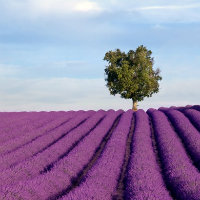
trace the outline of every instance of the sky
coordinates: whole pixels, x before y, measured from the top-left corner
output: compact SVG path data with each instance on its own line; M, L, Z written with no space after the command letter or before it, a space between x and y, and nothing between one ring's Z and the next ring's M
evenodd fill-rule
M154 59L153 69L160 68L162 78L158 92L138 103L138 108L143 109L176 106L196 105L200 103L200 20L200 2L196 0L131 0L96 0L90 1L78 0L0 0L0 111L30 111L87 110L112 109L116 110L120 109L127 110L132 108L132 99L122 99L119 95L111 96L106 86L104 70L107 64L103 59L106 52L118 49L127 53L130 50L135 50L138 46L143 45L152 52Z

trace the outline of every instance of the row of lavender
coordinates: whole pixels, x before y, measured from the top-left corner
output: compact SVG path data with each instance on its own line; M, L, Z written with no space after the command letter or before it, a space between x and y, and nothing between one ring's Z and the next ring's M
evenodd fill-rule
M126 112L109 110L110 111L78 111L62 112L40 113L32 113L32 117L24 112L21 117L18 113L0 113L0 117L5 117L6 120L2 120L0 124L2 137L0 149L0 198L11 199L83 199L112 199L116 191L121 169L123 165L128 135L130 132L131 123L134 123L134 131L131 146L131 152L124 182L124 199L199 199L200 195L199 163L200 143L199 126L200 128L200 106L184 107L160 108L159 110L149 109L146 114L142 109L134 113L130 110ZM74 181L78 180L80 175L85 169L89 169L77 187L72 187ZM110 136L105 143L99 157L97 151L110 133ZM154 137L158 154L157 156L152 144L153 137ZM98 158L91 167L90 165L96 156ZM8 121L10 116L10 125Z
M60 186L60 190L71 184L71 179L79 173L83 166L87 164L95 152L104 136L108 132L117 116L124 112L120 110L116 112L111 110L105 114L105 111L91 112L86 112L81 114L77 113L77 116L73 117L71 121L53 130L41 135L31 142L27 142L27 145L22 144L22 147L10 153L6 153L1 156L2 164L4 164L1 169L1 186L2 198L13 199L18 196L23 198L32 199L38 198L39 193L41 199L44 199L50 196L54 190L54 194L59 191L57 186ZM30 139L34 138L36 133L29 134ZM35 196L29 192L31 191L31 186L35 192ZM58 180L59 176L64 178L64 180ZM20 135L21 141L23 142L24 137ZM68 168L65 167L68 162ZM29 189L25 189L24 185ZM41 191L45 191L44 195ZM51 186L50 182L54 183ZM101 121L101 124L97 123ZM38 146L40 150L38 152ZM17 196L15 194L16 191Z

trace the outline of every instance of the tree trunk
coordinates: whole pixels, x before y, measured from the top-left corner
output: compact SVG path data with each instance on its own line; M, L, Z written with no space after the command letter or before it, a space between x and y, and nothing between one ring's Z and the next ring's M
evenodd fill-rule
M133 106L132 110L135 111L137 111L137 101L134 101L133 99Z

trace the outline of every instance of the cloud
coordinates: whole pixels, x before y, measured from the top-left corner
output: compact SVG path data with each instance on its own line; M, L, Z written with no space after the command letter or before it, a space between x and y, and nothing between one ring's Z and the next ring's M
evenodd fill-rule
M83 12L94 11L92 12L100 11L103 9L96 3L98 2L83 1L84 2L80 2L75 5L74 10Z
M155 5L157 4L151 4L143 6L136 6L128 8L128 12L133 15L139 14L141 19L143 18L143 21L146 20L146 22L151 23L169 23L173 22L178 23L182 23L199 22L200 20L200 3L184 3L180 4L173 4L169 5L169 3L165 4Z
M35 0L28 0L27 3L22 4L22 7L24 7L24 9L30 10L35 13L42 14L46 14L57 13L62 12L60 13L66 12L70 12L72 9L73 5L70 1L58 0L57 1L53 0L41 0L43 1Z
M0 64L0 78L3 77L1 78L10 77L14 77L21 71L21 67L16 65Z
M75 19L90 18L101 16L101 20L106 15L106 21L118 19L118 16L128 19L133 22L138 23L138 22L149 23L161 23L178 22L182 23L195 22L200 22L200 3L196 0L189 1L185 0L181 1L181 2L177 0L173 1L156 1L158 0L141 1L137 0L133 1L123 0L125 1L113 0L108 1L102 0L103 1L93 0L41 0L22 0L18 1L14 0L1 0L0 5L0 20L4 20L7 18L12 18L11 22L18 19L23 19L31 21L46 19L52 19L57 18L57 20L65 20L69 18L75 20Z
M105 85L105 81L102 79L80 79L68 78L34 79L0 78L0 111L39 111L44 110L48 111L55 110L90 110L90 109L94 110L105 109L103 110L113 109L117 110L120 109L127 110L132 108L132 104L131 100L122 99L119 95L114 96L110 95L108 90ZM191 79L186 82L180 79L180 80L163 81L160 86L160 92L154 95L150 98L145 98L143 102L139 102L139 109L147 110L149 107L158 108L164 106L168 107L173 105L178 106L199 104L200 93L195 89L197 85L200 85L200 79Z
M96 14L102 11L104 9L96 2L95 2L87 0L75 0L71 1L61 0L25 0L18 1L14 0L7 1L3 0L0 4L2 8L1 9L5 15L9 16L9 15L17 17L17 18L22 17L28 17L33 19L37 19L38 17L45 16L58 16L75 14L80 13L94 13ZM6 10L6 13L3 11Z
M63 13L78 12L94 12L101 11L102 9L98 4L97 2L87 1L74 1L56 0L41 0L43 1L37 0L29 0L29 4L26 6L32 9L33 9L34 12L37 12L41 14L43 13L50 14L54 13L58 14L60 13L65 14Z
M200 80L197 78L188 78L186 82L184 79L176 79L169 80L164 81L164 79L160 84L160 88L159 93L155 94L151 97L149 98L145 98L145 100L144 101L140 103L142 108L143 107L147 108L149 107L158 108L163 106L164 107L176 106L195 105L199 104L200 92L195 88L200 84Z
M136 10L179 10L186 9L195 8L199 8L200 6L200 4L189 4L187 5L172 5L156 6L152 6L140 7L134 9Z
M107 90L103 79L83 79L61 78L54 78L50 79L28 79L24 80L16 79L9 79L9 84L7 79L1 79L0 90L0 111L11 111L13 110L18 111L25 110L29 111L34 110L78 110L82 109L86 110L91 109L102 109L100 108L109 109L110 107L108 100L110 96ZM117 99L111 99L112 104L117 106ZM7 84L3 86L6 82Z
M86 78L102 77L104 72L104 65L90 61L78 60L64 60L66 61L61 61L47 62L30 66L20 66L16 65L0 64L0 78L10 77L19 78L43 78L64 77L79 78L83 78L88 77Z

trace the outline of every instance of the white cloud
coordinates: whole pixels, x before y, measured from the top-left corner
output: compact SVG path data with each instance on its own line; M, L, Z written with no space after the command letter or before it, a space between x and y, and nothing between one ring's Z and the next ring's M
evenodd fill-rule
M82 13L91 13L95 12L95 14L102 11L104 9L96 2L85 0L75 0L73 1L65 0L23 0L21 1L11 0L8 2L4 0L3 1L2 7L8 12L5 14L14 15L17 17L21 17L19 16L26 17L37 18L41 16L62 15L66 15L74 13L76 14L81 12ZM1 2L0 5L1 7Z
M173 0L165 1L151 0L141 1L137 0L133 1L123 0L125 1L113 0L108 1L88 0L22 0L18 1L14 0L0 0L0 12L3 13L4 17L6 16L18 18L39 19L44 16L47 17L60 17L65 19L68 16L72 16L74 20L74 18L81 15L87 16L91 16L98 15L104 13L111 16L122 15L127 16L132 20L137 22L142 21L154 23L169 22L200 22L200 3L196 0L186 1L188 0L177 1L179 0L171 1Z
M95 77L99 77L99 75L103 76L103 65L101 66L93 61L87 61L87 62L83 60L62 60L64 61L47 62L40 64L29 66L7 65L9 64L0 64L0 78L10 77L21 78L25 77L26 78L43 78L62 77L72 77L81 78L86 77L90 78Z
M27 80L13 79L0 79L0 111L20 111L25 110L29 111L34 110L78 110L82 109L86 110L93 109L110 109L110 105L116 109L118 109L120 102L123 102L123 100L118 98L113 98L109 95L108 91L104 85L105 85L104 79L83 79L61 78L55 78L51 79L31 79Z
M172 5L156 6L152 6L140 7L134 9L136 10L180 10L185 9L196 8L200 7L200 4L191 4L186 5Z
M82 2L80 2L75 5L74 10L79 11L85 12L92 11L96 12L97 11L101 11L102 9L96 2L84 1Z
M177 1L172 2L174 3L168 2L164 2L166 3L160 2L148 2L145 4L140 4L140 3L129 5L131 6L125 8L130 15L136 16L138 15L139 17L147 22L154 23L159 23L178 22L182 23L195 22L199 22L200 20L200 3L195 3L196 1L194 3L190 2L181 2L181 4Z
M0 78L3 77L1 78L6 77L12 77L17 75L15 74L17 74L21 71L21 67L16 65L12 65L0 64Z
M146 109L150 107L154 108L165 107L176 106L195 105L199 104L200 94L198 90L196 89L197 85L200 85L200 79L195 79L190 78L186 79L173 79L168 81L164 81L164 79L160 84L160 89L159 93L155 94L150 98L145 98L145 100L144 101L140 103L142 108L146 108Z
M41 0L43 1L37 0L30 0L27 2L30 2L26 5L27 7L27 9L32 9L32 11L40 13L44 13L44 14L48 13L63 12L69 12L71 9L73 4L72 3L68 1L58 0L57 1L53 0Z
M103 9L97 4L99 3L88 1L75 1L57 0L29 0L29 7L34 9L34 11L41 13L50 13L48 14L55 13L60 13L77 12L93 12L100 11Z
M132 104L131 100L122 99L119 95L114 96L110 95L108 90L105 85L105 81L102 79L81 79L63 78L41 79L29 79L0 78L0 111L37 111L44 110L48 111L53 110L91 110L105 109L103 110L113 109L117 110L120 109L127 110L132 108ZM171 106L181 106L199 104L200 94L196 89L196 85L200 85L200 79L186 80L179 80L163 81L161 84L159 93L155 94L150 98L145 98L144 102L139 102L139 109L147 110L149 107L158 108L164 106L168 107Z

